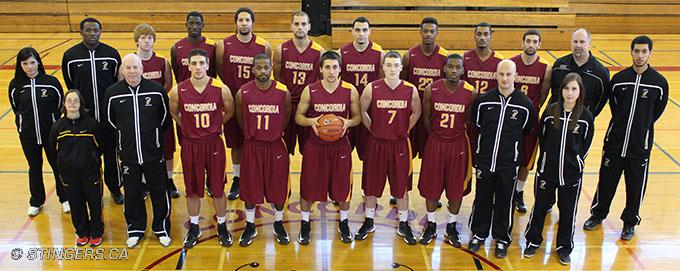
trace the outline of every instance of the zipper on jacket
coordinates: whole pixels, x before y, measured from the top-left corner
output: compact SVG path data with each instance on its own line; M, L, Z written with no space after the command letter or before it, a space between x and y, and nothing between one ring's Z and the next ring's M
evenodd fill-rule
M504 121L504 117L507 106L511 98L511 97L506 100L505 101L505 97L501 94L499 94L500 99L501 103L501 108L499 117L499 121L494 142L494 146L492 154L492 163L490 169L491 172L495 172L496 167L497 163L496 162L501 135Z
M128 87L132 94L133 104L134 126L136 150L138 157L138 163L141 164L143 163L143 158L142 154L140 130L139 115L138 94L139 88L139 84L136 89L132 89L129 85Z
M559 178L559 182L562 187L565 184L563 174L564 176L564 164L565 156L566 138L568 126L568 123L570 119L572 112L567 113L567 111L563 112L564 119L562 125L560 145L560 150L558 170Z
M637 97L641 78L640 74L636 75L636 80L632 97L631 106L629 113L626 129L626 131L624 139L622 148L621 157L625 157L627 153L627 150L629 142L630 133L636 107L637 101Z
M95 118L99 123L100 119L99 100L97 85L96 69L95 52L94 50L90 51L89 50L90 58L91 71L92 83L93 98Z
M33 108L33 113L35 126L37 143L38 145L42 145L42 141L40 129L40 118L38 110L38 105L35 90L36 92L35 83L35 79L33 78L31 79L30 80L30 86L31 100Z

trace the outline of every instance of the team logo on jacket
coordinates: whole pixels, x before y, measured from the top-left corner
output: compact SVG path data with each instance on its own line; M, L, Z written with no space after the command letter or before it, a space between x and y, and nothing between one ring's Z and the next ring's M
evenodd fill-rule
M546 184L548 183L544 180L540 180L539 185L539 189L544 190L546 189Z
M129 172L129 167L127 166L123 166L122 169L123 169L122 174L127 175L131 174Z
M642 93L641 98L648 98L647 93L648 95L648 89L643 89Z
M151 101L151 97L145 97L145 105L143 106L148 107L152 106Z
M511 119L517 120L517 116L519 112L517 111L519 110L512 110Z
M476 172L476 178L480 179L482 174L482 171L479 169L477 169Z
M106 62L102 62L102 71L106 71L110 70L108 68L108 64L110 63Z
M603 164L605 167L609 167L610 165L611 160L609 158L605 157L603 159Z
M574 126L573 133L578 133L578 131L580 127L580 126L581 125L577 124Z
M47 89L42 89L40 90L41 94L41 97L44 98L48 97L47 93Z

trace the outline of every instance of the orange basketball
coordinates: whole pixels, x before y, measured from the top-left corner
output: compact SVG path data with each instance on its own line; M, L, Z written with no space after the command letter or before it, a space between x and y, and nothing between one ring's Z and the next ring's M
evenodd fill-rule
M327 114L320 117L317 121L318 136L321 139L328 142L333 142L338 140L342 137L343 133L343 128L344 124L342 120L337 116L333 114Z

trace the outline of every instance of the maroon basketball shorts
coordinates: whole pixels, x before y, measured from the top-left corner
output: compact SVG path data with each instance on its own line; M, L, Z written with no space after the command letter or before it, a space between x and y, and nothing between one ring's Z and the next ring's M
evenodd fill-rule
M176 151L175 134L174 122L172 120L169 128L162 133L163 147L164 158L167 162L167 160L172 160L174 157L174 152Z
M307 142L303 151L302 168L300 183L300 189L301 197L308 201L326 201L329 196L331 200L341 202L347 202L351 199L352 181L352 164L351 147L347 138L343 138L337 142L327 143Z
M363 124L350 128L350 132L349 137L352 148L356 148L358 156L361 161L365 161L367 144L371 137L370 133Z
M528 134L524 136L523 143L523 160L521 166L525 167L529 170L532 170L534 167L537 154L538 144L538 127L534 126L534 127Z
M366 171L364 187L364 192L366 196L370 196L381 197L386 184L386 179L389 180L391 196L398 198L403 198L406 192L411 190L412 185L411 174L412 174L411 147L408 138L397 140L389 140L377 139L372 137L367 147L367 157L365 169Z
M295 113L297 109L297 103L291 103L291 115L283 137L286 144L287 148L289 154L295 155L296 141L299 146L300 153L304 152L303 151L303 146L305 142L305 135L306 131L305 127L298 126L295 120Z
M258 141L246 139L243 144L242 152L240 184L240 197L244 202L252 204L263 204L266 197L267 202L275 204L281 204L285 203L289 194L289 166L290 162L288 153L285 144L282 139L271 142Z
M223 131L226 139L226 147L233 149L241 149L244 141L243 133L235 117L230 118L223 127Z
M226 153L223 141L221 137L217 136L212 138L204 139L192 139L185 137L183 139L183 145L181 149L181 156L184 180L187 196L195 195L201 198L204 196L204 188L207 174L207 182L213 193L213 197L218 198L223 197L225 184L224 180L226 161Z
M412 151L413 159L417 157L423 159L423 154L424 148L428 135L425 129L423 122L421 117L418 121L414 127L410 132L410 141L412 145Z
M422 162L418 187L421 196L428 200L434 201L438 201L445 190L448 201L461 201L465 188L469 185L472 175L470 144L465 136L455 140L449 141L442 140L430 134L424 147L424 154Z

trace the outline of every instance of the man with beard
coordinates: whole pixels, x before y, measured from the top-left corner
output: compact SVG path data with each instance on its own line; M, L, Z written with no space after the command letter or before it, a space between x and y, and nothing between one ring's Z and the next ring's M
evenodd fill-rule
M602 161L599 173L599 180L596 193L591 206L591 216L584 224L584 230L592 231L607 215L622 173L625 173L626 195L626 202L625 207L621 215L624 225L621 235L621 240L631 240L634 235L634 227L640 223L639 211L646 189L650 156L654 133L654 124L661 116L668 101L669 95L668 83L664 76L650 66L648 62L652 52L653 42L648 36L637 36L631 43L631 55L633 59L633 66L619 72L612 77L611 88L612 93L609 105L612 113L612 117L605 137Z
M610 90L609 88L610 76L608 69L601 64L589 51L591 39L590 34L586 29L581 28L573 32L571 42L572 53L556 60L552 67L551 82L551 98L550 103L557 101L560 92L559 88L565 75L574 72L580 75L583 81L586 94L584 102L584 106L592 112L594 117L597 117L606 104Z
M536 54L541 45L541 37L539 31L532 29L524 32L522 46L523 52L518 55L510 58L516 64L517 70L517 77L515 83L519 88L531 101L538 115L539 111L546 99L550 86L551 66L543 59ZM527 209L524 202L523 193L529 170L533 168L538 147L537 143L538 129L538 118L531 120L534 124L533 128L530 133L525 136L523 145L524 153L524 157L519 169L518 176L518 181L515 194L515 207L519 213L525 213Z
M105 92L107 88L118 81L118 71L121 64L121 57L116 49L99 41L101 33L101 23L94 18L85 18L80 24L82 42L65 51L62 61L62 69L64 81L68 89L77 89L81 92L86 104L90 106L89 115L101 124L107 122L103 117ZM104 180L116 204L123 204L124 197L120 190L121 185L115 149L116 143L114 132L103 125L101 143L104 160Z
M319 77L319 60L324 48L317 43L310 40L308 34L311 26L309 21L309 17L307 13L300 11L293 14L292 18L291 27L294 37L280 45L274 50L273 60L274 78L279 81L285 84L291 93L291 112L296 112L303 89L308 85L316 81ZM304 141L304 131L294 120L294 115L293 113L284 134L284 138L288 151L291 155L295 153L296 139L300 146L301 154Z
M222 81L231 91L234 97L241 86L253 80L253 64L254 56L260 53L264 53L271 58L272 52L270 44L265 40L256 36L253 32L253 25L255 21L255 15L252 9L245 7L239 9L235 12L234 21L236 25L236 33L227 37L223 41L218 43L216 48L217 60L217 71ZM239 185L241 157L241 150L243 143L243 133L237 121L234 117L226 123L223 128L226 139L226 146L231 149L231 155L233 167L233 182L228 195L228 200L236 200L239 196Z
M463 80L474 86L476 91L481 94L490 89L497 87L498 83L495 75L498 63L506 57L494 51L490 48L491 44L493 31L490 24L483 22L474 27L474 38L476 47L464 53L464 65L465 72L462 77Z

